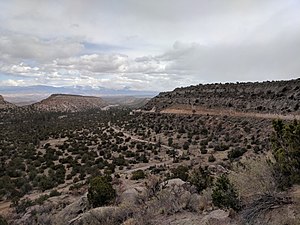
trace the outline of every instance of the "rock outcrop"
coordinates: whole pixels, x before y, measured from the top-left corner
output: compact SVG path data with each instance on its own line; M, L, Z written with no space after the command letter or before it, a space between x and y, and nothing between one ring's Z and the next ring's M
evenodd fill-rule
M106 106L107 106L107 104L103 99L99 97L89 96L74 95L62 94L52 94L50 97L32 105L33 108L40 111L46 111L67 112L72 112L83 111L91 109L100 109Z
M281 114L300 114L300 79L295 79L297 80L264 82L246 83L241 83L211 84L192 86L181 88L176 88L174 91L161 93L149 101L143 108L143 110L160 112L165 109L176 106L181 106L193 108L201 107L211 109L227 109L236 111Z

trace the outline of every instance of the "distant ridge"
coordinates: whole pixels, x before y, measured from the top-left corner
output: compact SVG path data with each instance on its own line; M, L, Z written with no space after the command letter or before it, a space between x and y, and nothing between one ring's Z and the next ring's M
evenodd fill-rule
M17 107L13 104L9 102L5 101L2 95L0 95L0 109L14 108Z
M237 83L215 84L208 84L177 88L170 92L163 92L149 101L142 109L148 111L160 112L164 110L173 109L184 109L197 110L198 108L205 109L224 109L243 112L253 112L279 114L289 114L300 115L300 79L295 80L281 81L276 81Z
M32 105L33 108L40 111L46 111L67 112L72 112L83 111L91 109L100 109L108 105L102 98L98 97L90 96L86 96L70 94L52 94L52 95L45 99L39 102Z
M42 85L35 85L31 86L0 86L0 92L8 101L18 105L24 105L40 101L44 99L52 94L56 93L89 96L107 97L112 96L125 96L146 97L153 97L158 94L158 92L133 90L126 88L116 90L107 88L101 87L94 88L90 86L66 86L58 87Z

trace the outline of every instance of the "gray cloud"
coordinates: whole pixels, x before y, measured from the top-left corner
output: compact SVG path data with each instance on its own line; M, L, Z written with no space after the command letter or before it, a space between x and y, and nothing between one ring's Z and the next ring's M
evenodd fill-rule
M177 87L204 82L248 81L280 79L299 78L300 40L300 3L296 0L267 0L263 1L255 0L208 1L200 0L172 1L168 0L152 1L128 0L120 1L84 0L49 1L23 0L0 1L0 7L3 11L0 16L0 85L27 85L31 84L74 85L78 84L116 88L130 87L134 89L155 90L161 91Z
M56 58L60 58L69 57L77 54L83 49L83 45L78 40L66 39L57 39L43 40L37 37L33 36L17 34L4 34L0 36L0 56L6 56L6 59L12 59L27 60L29 59L37 61L44 61L51 60Z
M208 82L229 81L239 81L271 79L281 79L296 78L300 71L300 66L297 62L300 58L300 33L290 38L279 38L266 43L258 43L254 42L242 45L227 45L205 46L193 43L191 44L175 43L172 49L158 57L163 61L169 62L166 68L166 72L181 74L189 74Z

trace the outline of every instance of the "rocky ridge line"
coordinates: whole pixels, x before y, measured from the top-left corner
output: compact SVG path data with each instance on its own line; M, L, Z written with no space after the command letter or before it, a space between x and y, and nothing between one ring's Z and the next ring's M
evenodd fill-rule
M281 81L276 81L239 83L213 84L200 85L178 88L170 92L163 92L149 101L142 109L145 110L159 112L172 107L180 105L190 107L191 109L201 107L211 109L225 109L242 112L272 113L275 114L287 114L300 115L300 79L295 80Z

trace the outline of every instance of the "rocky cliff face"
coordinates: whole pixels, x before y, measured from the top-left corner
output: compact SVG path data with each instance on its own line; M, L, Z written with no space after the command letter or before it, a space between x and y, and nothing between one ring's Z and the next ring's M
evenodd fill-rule
M16 106L15 105L4 100L3 96L1 94L0 96L0 109L15 108Z
M87 96L74 95L60 94L54 94L49 97L45 99L38 103L32 105L33 108L37 110L44 111L50 111L71 112L82 111L92 109L100 109L103 107L107 106L107 104L103 99L99 97Z
M148 102L143 108L145 110L152 110L158 112L169 107L181 105L193 107L216 108L223 108L246 112L254 112L283 114L285 113L300 114L300 79L297 80L264 82L258 83L240 83L212 84L192 86L181 88L177 88L173 91L160 93L159 95Z

